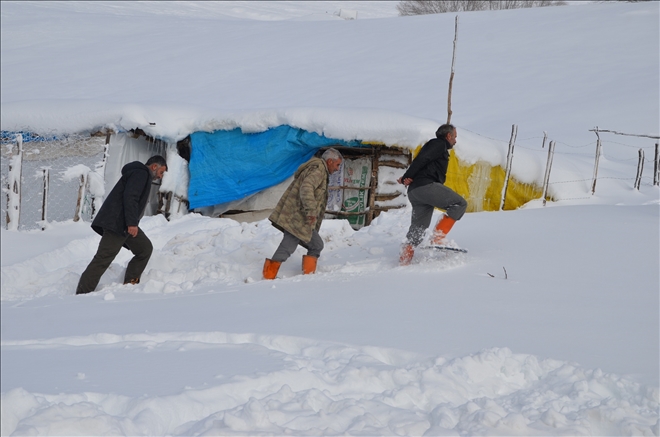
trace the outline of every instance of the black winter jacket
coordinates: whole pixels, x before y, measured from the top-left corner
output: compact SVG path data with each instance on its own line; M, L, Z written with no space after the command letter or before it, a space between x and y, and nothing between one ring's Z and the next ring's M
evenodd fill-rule
M408 187L409 190L432 183L437 182L444 184L450 156L449 151L452 147L446 139L442 138L436 138L428 141L422 148L419 153L401 179L410 178L414 180Z
M150 193L152 178L149 168L138 160L124 165L121 177L103 203L91 225L96 232L102 235L105 229L120 235L127 236L127 226L138 226L141 217L144 212Z

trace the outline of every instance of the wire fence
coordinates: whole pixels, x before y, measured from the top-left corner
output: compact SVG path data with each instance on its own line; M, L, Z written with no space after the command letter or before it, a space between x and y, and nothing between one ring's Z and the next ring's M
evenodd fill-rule
M1 221L2 228L7 228L9 215L10 181L10 166L12 159L18 152L18 134L22 139L22 151L19 204L20 214L16 229L23 230L42 228L49 222L71 220L74 216L90 222L95 208L89 192L80 189L85 180L71 175L84 174L88 171L102 172L107 140L105 136L68 135L60 137L36 135L24 132L1 132L1 181L3 193ZM598 180L613 180L632 181L634 187L658 185L658 145L655 139L655 155L651 159L641 150L638 157L620 158L601 153L600 144L624 146L640 150L653 149L653 144L642 148L617 141L603 141L599 140L576 146L562 142L552 141L570 149L580 149L597 146L596 152L578 152L556 151L553 144L552 154L578 156L596 160L596 168L592 177L564 180L545 181L544 191L551 185L583 183L590 186L593 193ZM638 159L637 174L631 173L630 177L597 176L597 161L595 153L613 162L625 163ZM513 146L536 153L549 154L546 145L547 136L537 136L515 140L513 133L509 142L511 154ZM478 136L506 144L505 140L493 138L470 131ZM565 200L589 199L589 195L560 199ZM643 175L643 168L650 168L654 175ZM536 144L530 145L533 140Z
M78 209L79 178L71 176L71 170L79 166L84 166L93 171L102 165L105 148L106 137L95 137L84 135L70 135L62 137L50 136L40 136L23 132L3 132L0 138L1 148L1 166L0 175L3 192L1 222L3 228L7 227L8 212L9 170L11 158L18 152L17 133L22 137L22 153L20 195L20 213L17 229L22 230L36 229L44 226L43 219L47 222L69 220L74 218L76 211L80 210L82 220L90 221L92 213L91 200L89 196L83 197L83 207ZM44 200L44 192L48 196Z
M597 134L598 139L582 145L573 145L559 141L552 141L568 149L583 149L591 146L593 151L578 152L558 151L553 148L552 155L561 155L580 156L595 161L594 176L579 179L546 181L547 186L575 183L587 183L592 185L592 194L598 180L614 180L631 181L634 187L659 185L660 178L658 156L658 136L627 134L595 128L593 131ZM626 164L637 161L636 174L632 166L630 177L597 176L598 164L599 159L604 157L609 161ZM513 126L512 139L516 149L524 149L535 153L548 154L547 135L543 136L535 136L519 139L515 138L517 134L517 126ZM648 138L648 145L640 147L609 139L605 140L600 140L600 133ZM603 153L601 148L603 144L609 146L624 147L635 149L639 153L629 158L616 157L610 154ZM509 142L511 148L511 141L487 136L462 128L478 136L505 144ZM588 195L578 197L562 197L561 200L569 200L590 199ZM656 153L644 153L652 150ZM646 168L646 175L642 174ZM553 159L550 157L550 166ZM534 141L534 145L529 145Z

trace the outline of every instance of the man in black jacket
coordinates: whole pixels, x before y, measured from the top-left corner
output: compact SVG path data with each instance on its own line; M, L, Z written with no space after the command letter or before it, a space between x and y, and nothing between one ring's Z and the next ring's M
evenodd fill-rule
M424 145L418 155L404 174L398 181L408 187L408 197L413 209L410 227L407 236L407 241L402 248L400 256L400 265L409 265L414 255L414 248L420 244L426 230L430 224L434 208L444 209L446 213L436 225L431 241L432 245L442 245L445 241L445 237L456 221L460 220L467 208L467 201L455 192L444 185L449 161L449 151L456 143L457 133L455 127L449 124L443 124L436 132L436 138L429 141Z
M157 155L152 157L144 164L137 161L126 164L122 169L122 175L102 205L91 226L95 231L101 235L101 240L96 254L82 275L77 287L76 294L85 294L94 291L101 277L110 265L123 246L127 248L135 255L128 264L123 284L137 284L149 260L153 250L151 242L138 225L146 207L149 198L152 181L160 180L167 169L166 160L161 156Z

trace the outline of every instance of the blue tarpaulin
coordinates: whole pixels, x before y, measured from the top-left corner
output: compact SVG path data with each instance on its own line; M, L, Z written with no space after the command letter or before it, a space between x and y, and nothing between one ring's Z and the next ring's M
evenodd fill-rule
M335 145L354 147L361 147L360 141L345 141L330 138L286 125L282 125L260 133L245 134L238 128L230 131L196 132L190 135L191 141L189 200L191 209L216 205L240 199L278 184L292 176L300 165L310 159L320 148Z
M53 135L47 136L42 136L31 132L21 131L10 131L2 130L0 133L0 140L4 145L4 143L15 142L17 135L21 134L23 143L34 142L38 142L55 141L61 139Z

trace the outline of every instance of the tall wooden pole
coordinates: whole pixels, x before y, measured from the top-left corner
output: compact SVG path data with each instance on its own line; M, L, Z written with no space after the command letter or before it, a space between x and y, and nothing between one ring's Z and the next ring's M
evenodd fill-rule
M453 43L453 54L452 59L451 72L449 82L448 93L447 114L448 112L447 120L447 124L450 124L451 120L452 112L451 105L451 101L453 82L455 68L456 48L458 28L458 22L459 18L458 15L455 18L455 35Z

